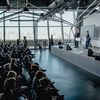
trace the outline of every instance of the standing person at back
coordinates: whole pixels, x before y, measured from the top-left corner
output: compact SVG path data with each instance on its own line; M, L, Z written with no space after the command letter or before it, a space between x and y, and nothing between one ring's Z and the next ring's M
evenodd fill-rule
M41 39L38 43L39 49L41 52L42 48L42 43Z
M51 37L51 45L54 45L53 36L52 34Z
M24 36L24 38L23 42L25 49L27 46L28 45L26 36Z
M87 50L90 45L91 38L89 32L90 31L87 31L86 40L86 48Z

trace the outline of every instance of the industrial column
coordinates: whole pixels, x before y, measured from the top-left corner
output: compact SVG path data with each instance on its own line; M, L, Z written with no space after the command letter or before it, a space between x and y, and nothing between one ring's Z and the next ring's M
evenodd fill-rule
M18 14L18 28L19 36L19 40L21 40L20 29L20 14Z
M5 32L6 34L5 29L5 13L3 13L3 31L4 35L3 33L4 37L3 35L4 39L4 45L5 43Z
M48 46L49 44L50 40L49 42L50 36L50 30L49 23L49 19L47 19L47 25L48 37Z
M64 34L63 23L62 17L62 13L60 13L61 21L61 25L62 37L62 43L65 44L64 39Z
M34 49L37 49L37 42L38 42L38 22L34 21L34 14L33 14L33 34L34 34ZM34 12L33 12L34 13Z

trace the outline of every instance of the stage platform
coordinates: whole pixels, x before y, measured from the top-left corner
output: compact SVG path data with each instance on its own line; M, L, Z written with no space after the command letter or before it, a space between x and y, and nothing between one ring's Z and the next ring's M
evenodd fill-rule
M64 49L66 48L61 49L57 46L52 46L51 49L51 53L69 62L72 64L76 65L74 66L81 69L94 76L92 77L96 79L99 81L100 81L100 61L95 60L93 57L89 57L86 55L87 51L85 48L83 51L75 48L76 49L68 50ZM85 54L84 52L85 50Z

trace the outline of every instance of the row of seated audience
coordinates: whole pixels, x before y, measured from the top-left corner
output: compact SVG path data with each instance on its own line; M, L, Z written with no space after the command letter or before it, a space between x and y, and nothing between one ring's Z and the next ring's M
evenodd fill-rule
M39 65L39 64L34 62L32 59L32 55L30 50L27 46L27 44L26 42L21 45L19 40L18 39L17 44L10 44L12 43L4 44L2 43L0 46L0 100L64 100L64 97L58 93L59 90L55 88L54 83L55 82L51 82L49 78L46 76L45 71L47 70L42 69ZM26 71L29 75L29 78L27 78Z

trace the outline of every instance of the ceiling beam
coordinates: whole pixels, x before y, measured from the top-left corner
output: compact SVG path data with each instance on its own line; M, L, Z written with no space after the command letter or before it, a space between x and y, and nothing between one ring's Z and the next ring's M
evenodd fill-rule
M6 6L6 10L2 11L0 14L2 14L8 11L13 8L14 7L15 7L19 4L13 4L15 5L9 7L11 8L9 9L8 10ZM22 1L21 4L24 2L26 1Z
M64 9L69 7L69 6L73 5L73 3L77 0L73 0L70 2L64 2L55 7L42 16L37 20L39 22L41 20L49 18L47 17L53 17L51 16L55 15L55 13L59 12Z
M96 12L93 13L92 12L94 11L97 7L100 6L100 3L95 6L92 10L90 10L90 12L89 12L80 20L76 23L76 25L80 23L85 19L92 15L92 14L95 14L95 13L99 12L98 10ZM91 13L92 13L92 14Z
M16 22L17 21L21 21L28 22L37 21L35 20L23 20L19 19L21 20L17 20L13 19L15 20L11 19L10 21Z
M84 11L76 18L79 19L82 15L83 17L83 14L89 10L89 8L93 6L98 0L94 0Z
M56 15L54 15L57 18L63 21L65 23L69 25L74 25L70 22L60 18L58 18ZM28 2L27 2L28 4L31 5L33 8L37 8L36 6ZM40 10L43 10L45 13L50 13L44 9L40 8ZM44 18L42 19L40 16L41 20L44 20ZM61 7L63 6L60 3ZM73 3L73 2L70 2L70 3ZM63 4L66 4L66 3L63 3ZM71 5L73 5L71 4ZM53 9L53 8L51 10ZM75 1L74 1L75 2ZM68 5L69 6L69 5ZM59 7L58 7L59 8ZM49 17L50 17L50 16ZM48 18L48 17L47 18Z
M18 11L18 12L8 15L4 17L1 17L0 20L1 20L11 17L15 15L17 15L23 12L24 11Z

